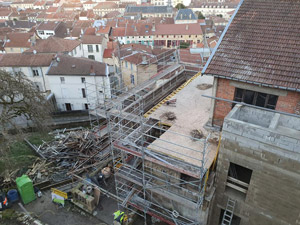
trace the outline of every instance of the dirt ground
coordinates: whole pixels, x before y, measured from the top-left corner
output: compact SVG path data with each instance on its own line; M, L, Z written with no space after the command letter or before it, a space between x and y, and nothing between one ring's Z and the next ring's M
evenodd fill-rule
M41 198L38 198L34 201L24 206L29 213L34 217L38 219L44 223L50 225L107 225L98 218L90 215L80 210L70 203L67 203L64 208L62 208L52 202L51 197L51 192L46 190ZM12 208L18 211L22 211L17 203L15 203Z

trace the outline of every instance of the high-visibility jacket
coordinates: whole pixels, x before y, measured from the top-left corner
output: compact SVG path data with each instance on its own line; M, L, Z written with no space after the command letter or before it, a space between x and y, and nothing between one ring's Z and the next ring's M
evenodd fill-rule
M125 213L120 211L121 210L119 210L115 212L114 215L114 220L115 220L121 223L123 222L125 215Z

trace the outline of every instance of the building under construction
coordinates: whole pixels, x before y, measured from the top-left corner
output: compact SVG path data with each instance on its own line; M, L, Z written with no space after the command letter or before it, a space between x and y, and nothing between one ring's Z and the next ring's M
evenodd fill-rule
M208 119L210 100L191 94L196 90L200 94L210 94L212 79L200 77L200 73L192 70L190 65L186 67L182 64L173 63L150 80L130 90L122 89L114 90L110 89L110 96L97 98L97 94L89 92L89 89L96 90L87 84L88 99L90 103L90 113L94 116L107 119L104 129L98 129L100 134L109 134L115 174L116 191L119 207L138 214L144 218L145 224L148 218L157 219L168 224L207 224L209 212L213 198L214 190L213 186L214 168L217 152L217 141L213 142L210 134L203 130L203 125ZM199 120L199 111L207 113ZM92 124L99 128L101 124L97 122ZM189 112L189 119L186 118L186 112ZM205 88L198 88L204 83Z

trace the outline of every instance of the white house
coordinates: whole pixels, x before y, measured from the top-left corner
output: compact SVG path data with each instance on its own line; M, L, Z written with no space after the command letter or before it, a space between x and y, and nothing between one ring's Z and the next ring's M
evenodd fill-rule
M92 10L94 6L96 6L97 3L93 1L90 0L83 3L83 8L85 11L90 10Z
M49 82L47 78L46 74L54 56L54 54L28 54L30 55L19 53L12 53L10 54L5 54L1 56L0 61L0 69L10 72L14 73L15 72L22 72L30 80L35 84L36 88L42 92L45 92L50 90Z
M77 58L65 55L59 55L52 63L47 74L52 92L55 96L57 103L58 109L62 111L81 110L85 110L92 108L87 99L91 100L90 104L94 105L97 99L99 104L103 103L104 98L110 98L110 79L108 66L106 64L83 58Z
M51 36L55 36L62 37L66 36L67 32L67 30L62 22L56 21L44 21L37 26L36 31L38 36L42 39L46 39Z
M90 35L84 35L81 40L82 42L83 52L83 56L86 58L92 59L97 61L99 62L103 62L103 54L105 49L107 45L107 38L101 35L102 36Z

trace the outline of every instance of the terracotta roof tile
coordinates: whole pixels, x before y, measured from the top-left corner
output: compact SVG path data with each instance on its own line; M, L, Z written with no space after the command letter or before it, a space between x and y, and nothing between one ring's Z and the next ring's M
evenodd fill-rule
M229 79L236 79L247 82L251 82L265 84L274 87L280 87L300 90L300 47L299 43L300 31L300 0L244 0L244 1L228 29L222 41L204 73L207 74L223 76Z
M38 53L53 53L66 52L70 52L79 45L80 45L81 42L77 40L71 40L60 38L54 37L50 37L47 39L43 39L37 40L37 44L26 51L27 53L31 53L35 50Z
M97 61L85 58L81 58L73 57L65 55L58 55L59 60L55 60L48 72L47 75L77 75L81 76L84 75L88 75L105 76L106 74L106 65L105 63L97 62Z
M52 60L55 55L56 54L30 54L30 55L18 53L12 53L8 54L4 54L0 60L0 67L13 67L32 66L30 67L39 66L48 66L50 65Z
M102 44L103 38L102 36L90 35L84 35L81 40L82 40L82 43L85 44Z
M31 42L30 40L33 35L32 33L17 33L15 32L7 34L7 40L10 40L6 42L4 47L18 47L29 48L31 46Z

